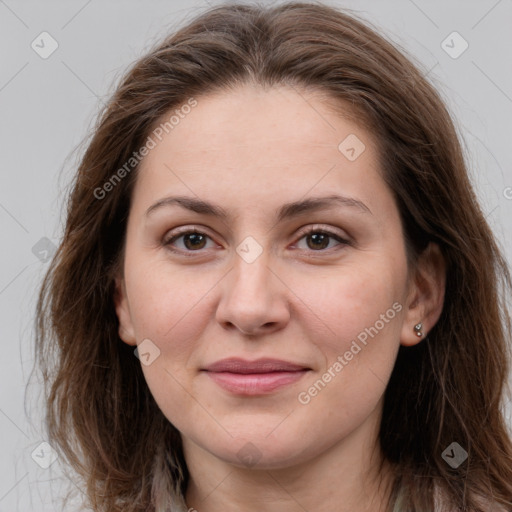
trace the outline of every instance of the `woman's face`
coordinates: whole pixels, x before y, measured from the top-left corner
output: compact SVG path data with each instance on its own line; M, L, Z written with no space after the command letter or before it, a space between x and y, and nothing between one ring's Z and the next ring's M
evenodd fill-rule
M196 98L196 107L182 110L178 122L158 133L139 170L128 221L124 269L116 302L121 338L131 345L137 344L147 384L163 413L182 434L186 448L240 466L282 468L308 461L342 442L377 438L384 393L400 344L415 344L414 324L422 318L413 318L404 240L396 204L380 173L376 145L371 133L332 112L319 97L284 87L268 89L245 86L233 91Z

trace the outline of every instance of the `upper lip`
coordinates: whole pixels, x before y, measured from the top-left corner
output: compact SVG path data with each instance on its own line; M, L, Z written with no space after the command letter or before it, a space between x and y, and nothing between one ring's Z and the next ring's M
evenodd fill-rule
M239 358L230 358L221 360L201 369L212 372L225 372L245 374L267 373L285 371L291 372L305 370L310 369L304 365L276 359L264 358L253 361L250 361Z

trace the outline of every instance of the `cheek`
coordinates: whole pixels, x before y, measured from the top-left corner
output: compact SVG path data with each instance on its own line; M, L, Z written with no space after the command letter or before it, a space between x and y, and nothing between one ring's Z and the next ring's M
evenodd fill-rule
M315 336L311 330L308 337L317 347L325 364L312 379L303 386L297 400L301 407L308 408L307 417L328 415L335 425L352 425L360 421L375 408L387 386L398 352L404 307L402 303L406 279L403 263L397 256L397 263L394 267L391 261L354 266L347 274L341 271L336 276L325 280L315 293L310 293L307 304L318 316L325 327L323 336ZM306 287L301 292L306 295Z
M194 340L194 335L202 330L204 324L208 319L204 312L205 299L218 281L218 277L210 272L199 272L188 269L181 269L177 271L164 261L152 261L148 259L149 263L134 258L132 262L127 261L125 273L130 306L131 315L138 340L149 338L160 346L161 350L167 350L166 345L172 340L173 349L179 354L185 346L190 346L190 340Z
M301 387L300 393L296 398L299 410L303 415L303 423L314 422L313 418L323 418L339 436L340 432L347 434L353 428L363 422L377 406L385 390L397 356L403 311L403 306L400 302L402 290L389 271L378 271L375 267L375 272L353 273L332 282L317 294L312 305L329 329L324 336L315 338L310 332L310 338L322 354L326 365ZM298 436L302 427L296 424ZM326 443L331 438L326 434Z
M320 339L311 333L311 339L325 355L328 362L350 349L353 340L359 340L365 348L371 344L364 345L365 340L377 340L382 348L387 343L397 344L401 326L401 311L403 307L400 302L403 298L405 287L405 271L400 270L400 263L395 267L379 262L350 267L350 271L344 271L342 268L321 280L298 277L291 286L307 307L321 322L323 335Z
M189 271L170 272L169 263L153 262L147 266L134 264L130 267L126 266L126 279L133 322L138 343L145 339L149 339L158 347L159 355L150 365L142 365L145 380L156 402L169 421L178 429L188 431L196 424L204 425L208 420L205 410L197 405L192 386L193 375L190 371L193 365L193 358L204 335L205 330L214 312L208 304L208 295L220 279L205 272L200 276Z

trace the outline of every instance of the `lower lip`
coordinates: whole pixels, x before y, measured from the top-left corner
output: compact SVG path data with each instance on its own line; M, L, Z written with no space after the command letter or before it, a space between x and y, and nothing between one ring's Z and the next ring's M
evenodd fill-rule
M224 389L232 393L244 395L256 395L268 393L282 387L296 382L303 377L308 370L291 371L252 374L244 374L224 372L206 372L209 377L217 384Z

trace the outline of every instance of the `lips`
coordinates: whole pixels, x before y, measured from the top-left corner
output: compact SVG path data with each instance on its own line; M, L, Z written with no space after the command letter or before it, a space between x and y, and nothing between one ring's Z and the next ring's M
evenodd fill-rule
M286 361L266 358L253 361L249 361L238 358L230 358L215 362L202 370L218 385L229 392L240 395L256 395L267 394L301 379L310 369L303 365Z
M306 366L276 359L269 359L267 358L254 361L248 361L238 358L230 358L228 359L220 360L205 368L206 371L215 372L226 372L242 374L253 374L277 372L290 372L308 369Z

